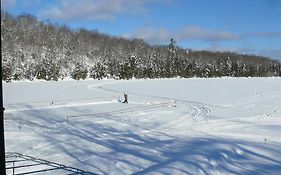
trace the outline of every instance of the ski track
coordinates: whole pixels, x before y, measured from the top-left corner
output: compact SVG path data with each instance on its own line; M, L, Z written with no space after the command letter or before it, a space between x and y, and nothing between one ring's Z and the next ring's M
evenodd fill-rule
M134 127L138 127L145 130L149 131L154 132L158 130L164 130L172 128L177 125L181 123L188 122L192 121L192 124L197 124L201 121L204 121L208 123L208 117L210 113L211 115L212 110L208 105L203 103L178 99L172 99L177 101L177 105L185 105L185 114L169 123L163 125L156 128L157 129L152 129L141 127L137 125L133 125ZM113 99L117 97L106 97L97 99L101 101L90 102L86 102L92 100L89 99L80 100L80 103L75 102L70 100L60 101L55 101L53 105L49 104L45 106L35 107L38 105L47 104L47 102L36 102L31 104L30 107L21 107L21 105L15 108L15 105L9 104L6 106L12 106L12 109L8 109L4 112L10 113L22 111L35 110L48 109L52 109L66 107L74 107L91 105L95 105L113 103L118 103ZM75 116L66 116L69 118L79 117L79 120L88 119L92 117L115 116L127 114L140 111L145 111L151 108L158 107L168 106L170 104L168 102L164 103L156 104L158 103L148 105L132 107L119 110L100 113L94 114L83 114ZM87 85L87 88L93 90L101 90L105 91L114 92L115 96L123 92L116 90L102 87L105 85L116 84L116 82L107 82L103 83L91 85ZM143 97L149 100L154 99L170 100L173 98L155 96L149 95L140 94L132 92L130 92L127 94ZM57 128L61 123L57 124L53 124L48 126L41 126L46 127L53 130ZM42 125L32 122L23 124L30 125L39 127ZM124 123L130 125L131 123L125 120L120 120ZM135 104L145 104L140 102L129 102ZM102 101L103 100L108 100L106 101Z
M96 113L80 114L82 115L67 116L68 119L75 118L79 118L79 120L83 119L84 118L98 117L110 115L114 115L130 113L139 111L146 110L154 108L162 107L166 105L168 103L155 103L157 104L153 104L141 106L131 107L125 108L118 110L106 112ZM134 104L137 104L135 101Z
M29 106L27 107L23 107L26 105L18 105L17 107L13 106L8 106L8 109L5 110L6 113L8 113L22 111L36 110L47 109L52 109L66 107L72 107L83 106L94 105L101 104L116 103L112 98L106 98L108 99L112 99L112 100L101 101L91 102L79 102L81 103L73 102L66 102L68 101L60 102L53 102L53 104L43 103L45 105L37 106L39 104L35 103L29 104ZM41 102L40 104L42 104Z
M198 123L198 122L203 120L208 121L208 120L207 116L212 112L210 107L206 104L198 102L192 101L188 101L179 99L164 97L148 95L141 94L133 92L128 92L128 94L137 96L142 97L144 97L148 99L157 99L166 100L164 101L170 100L168 101L174 100L178 103L179 102L186 105L191 108L192 108L193 112L190 114L189 110L184 111L188 114L183 115L180 119L176 119L177 122L168 124L167 128L168 128L179 123L180 122L184 122L189 120L191 115L194 123ZM105 88L101 86L88 86L90 89L97 88L101 89L105 91L113 92L117 94L122 94L122 91L120 91L108 88ZM160 126L159 129L161 128Z
M161 107L170 108L174 108L170 106L169 107L169 103L152 103L150 101L148 105L144 105L133 107L129 107L124 109L113 111L94 114L85 114L74 116L68 116L68 119L73 118L79 117L79 120L88 120L93 117L101 117L107 120L113 120L116 122L124 124L141 129L145 133L149 132L154 134L167 136L174 137L160 131L163 130L168 129L173 127L180 123L192 121L197 123L202 120L206 120L206 116L212 111L208 107L199 105L197 103L183 102L177 105L184 105L186 114L179 118L167 124L154 129L149 128L141 126L136 124L132 124L130 121L126 120L120 118L116 119L115 116L123 115L140 111L145 111ZM66 107L73 107L89 105L96 105L110 103L117 103L111 100L112 101L104 101L84 103L77 103L69 104L66 102L62 102L59 104L55 101L54 105L38 107L21 108L15 109L10 109L6 110L7 113L11 113L15 112L32 110L49 109L59 108ZM32 146L32 150L26 152L25 154L30 155L39 156L40 154L44 154L56 148L58 143L66 143L72 139L64 140L52 142L41 142L36 145ZM58 129L62 127L65 122L53 124L47 126L43 126L34 122L28 122L24 121L21 125L26 125L30 127L34 127L33 126L46 128L48 133L54 132ZM129 102L135 104L142 104L144 103L138 102ZM100 86L89 86L92 87L96 87L100 88ZM190 109L193 111L190 114Z
M93 113L89 112L78 112L78 114L61 116L60 122L42 125L41 121L31 121L21 117L19 118L12 116L17 113L35 110L49 110L63 108L67 108L102 105L118 103L117 97L124 92L113 89L103 87L103 86L115 84L120 82L106 82L95 84L87 85L86 88L95 91L104 91L113 93L106 97L72 100L74 99L53 101L52 103L44 101L27 104L7 104L5 112L12 117L3 119L6 121L13 122L19 127L23 127L33 131L30 137L37 132L44 133L42 138L57 134L58 138L52 141L47 139L43 139L37 144L31 145L31 149L25 152L25 154L35 156L46 155L63 145L73 144L75 142L79 142L80 137L73 137L68 139L64 138L68 131L79 132L85 135L85 138L92 136L80 128L83 124L90 123L101 123L105 122L111 124L119 124L131 130L139 131L140 134L150 135L177 140L181 140L180 136L169 131L174 130L181 131L184 133L188 131L197 136L203 135L204 136L230 138L238 138L244 140L251 141L265 142L277 145L281 143L281 138L264 135L259 135L255 133L248 133L247 130L252 127L255 123L245 123L248 121L261 121L264 125L268 120L269 124L277 118L271 117L281 113L276 109L270 113L261 113L249 112L250 116L245 117L225 118L212 118L212 113L217 109L239 112L238 106L251 109L250 103L259 100L263 102L264 98L280 98L279 92L267 93L261 93L257 92L253 97L248 97L238 102L234 102L220 106L193 101L151 95L147 95L133 92L125 92L132 96L139 97L139 101L129 101L130 106L123 107L119 109L109 110L102 112ZM175 113L166 120L167 122L153 128L134 116L134 114L145 119L149 119L149 115L153 114L155 111ZM91 156L85 156L82 158L73 159L64 162L71 165L81 161L82 162L94 160ZM103 139L107 140L107 135L102 135L96 140L102 142ZM239 128L243 130L238 133L233 133L231 128ZM19 140L12 147L16 146L16 144L24 144L26 140ZM176 106L175 108L170 100L176 100ZM96 167L97 171L104 172ZM277 121L276 126L281 125ZM213 128L209 128L210 124ZM132 142L136 142L134 139Z
M160 126L154 129L149 128L134 124L127 120L121 118L115 119L116 116L124 115L140 111L150 112L146 110L152 110L155 108L173 108L171 102L159 103L155 102L151 102L152 99L161 99L166 101L171 99L164 97L158 97L146 95L142 95L135 93L128 93L143 97L146 99L150 100L149 102L130 102L130 104L135 104L139 106L125 108L118 110L100 113L96 113L92 114L91 113L74 116L66 116L67 119L71 120L79 117L79 121L84 120L88 120L93 117L97 117L128 125L129 126L135 127L140 129L147 133L148 132L172 137L174 137L160 131L166 130L178 125L180 123L188 122L192 121L193 125L201 121L207 121L207 116L211 113L211 109L201 103L181 100L177 100L178 106L183 106L184 110L181 112L186 113L171 122ZM52 105L47 102L37 102L31 103L29 107L23 107L24 105L19 105L7 104L8 109L4 112L8 113L21 112L32 110L53 109L67 107L75 107L91 105L96 105L112 103L118 103L112 97L98 98L101 101L87 102L91 100L91 99L78 100L81 102L77 104L77 100L66 100L54 101ZM35 155L43 154L55 148L58 143L64 142L68 142L68 139L63 141L49 142L41 142L36 145L32 146L32 150L26 152L26 154ZM59 129L64 124L69 122L62 122L45 126L34 122L21 120L21 123L18 123L18 125L23 125L23 127L35 127L40 129L45 128L49 134L50 133ZM108 85L114 83L101 83L103 84L88 85L87 88L94 90L101 90L110 91L115 93L114 95L122 93L123 92L111 89L102 88L102 85Z

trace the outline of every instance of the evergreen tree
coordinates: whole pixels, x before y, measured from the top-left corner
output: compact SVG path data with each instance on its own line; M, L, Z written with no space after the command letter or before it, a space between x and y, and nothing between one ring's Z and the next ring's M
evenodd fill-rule
M6 61L8 62L3 62L2 69L2 79L7 82L11 82L12 78L13 78L12 75L13 77L12 72L12 66L10 61Z
M87 78L88 71L86 66L83 66L85 65L79 62L77 62L74 66L74 67L71 73L71 77L76 80L85 79Z
M104 64L100 62L99 62L93 66L90 70L90 77L96 79L100 79L98 80L105 78L106 76L106 68Z
M37 79L41 79L49 81L53 80L57 81L59 78L59 73L60 69L52 60L44 59L36 66L36 77Z
M232 74L231 75L232 66L232 62L231 62L229 57L228 57L224 59L223 68L223 72L224 76L231 76Z
M1 11L1 47L3 64L3 80L7 81L27 79L31 80L35 77L40 79L55 80L69 76L78 79L87 78L89 69L89 77L100 79L109 77L119 79L144 78L187 77L195 77L248 76L280 76L280 62L273 60L264 57L227 52L195 51L178 48L174 39L171 39L168 45L151 46L142 40L137 39L129 40L122 38L112 37L95 31L91 31L84 29L74 31L63 25L54 24L49 21L39 21L36 17L26 14L15 16L9 14ZM77 62L82 62L86 64L78 65Z

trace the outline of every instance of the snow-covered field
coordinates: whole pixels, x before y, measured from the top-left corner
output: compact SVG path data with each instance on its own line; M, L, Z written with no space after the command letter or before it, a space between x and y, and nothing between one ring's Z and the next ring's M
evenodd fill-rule
M216 175L223 174L260 175L281 174L281 78L237 78L195 79L132 80L102 80L43 82L22 82L4 83L4 105L6 109L4 117L6 152L16 152L86 170L94 173L116 175L132 174L136 175L145 174L177 175L184 174L212 174ZM128 94L129 104L118 103L117 99L123 100L123 92Z

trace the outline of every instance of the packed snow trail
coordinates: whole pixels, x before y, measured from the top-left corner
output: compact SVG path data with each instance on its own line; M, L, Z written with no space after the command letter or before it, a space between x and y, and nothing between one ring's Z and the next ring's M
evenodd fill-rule
M281 174L281 139L280 135L281 121L281 78L267 78L239 79L225 78L223 79L186 79L117 81L109 80L97 81L93 80L81 81L37 82L19 82L8 84L4 82L4 103L6 108L4 121L5 131L6 151L17 152L59 163L65 165L104 175L113 174L209 174ZM118 97L123 97L123 91L129 95L129 104L117 103ZM177 101L175 108L171 100ZM67 116L78 116L70 117L67 122Z
M181 119L183 119L187 120L191 118L189 117L192 116L193 122L197 122L201 120L205 120L206 121L208 120L207 117L211 112L210 106L209 108L207 104L206 104L198 102L185 100L168 97L149 95L142 94L134 92L129 92L127 91L128 94L133 95L133 97L143 97L148 100L154 100L159 99L167 101L170 101L166 103L168 104L169 102L172 107L173 105L172 103L176 102L177 103L184 103L184 105L189 105L187 106L191 107L194 112L190 115L188 110L184 112L188 114L182 116ZM87 87L91 89L96 88L103 89L101 90L112 92L116 94L122 94L123 91L106 88L102 86L89 86ZM182 120L183 123L184 120ZM178 120L180 119L175 119Z
M105 112L98 113L86 114L75 115L71 116L67 116L67 120L73 118L77 118L82 119L80 118L98 117L103 116L114 115L130 113L140 111L156 108L163 107L168 104L166 103L158 103L154 104L150 104L142 106L130 107L117 110Z

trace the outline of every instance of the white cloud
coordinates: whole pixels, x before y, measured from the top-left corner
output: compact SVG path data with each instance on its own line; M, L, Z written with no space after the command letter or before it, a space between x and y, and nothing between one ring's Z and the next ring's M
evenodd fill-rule
M233 40L237 39L237 36L233 33L227 31L217 30L213 30L205 29L198 27L186 27L178 32L178 36L176 35L177 38L181 38L198 40L213 41L220 41Z
M274 38L281 37L281 32L247 32L243 33L239 36L242 38L249 38L253 37L266 38Z
M172 37L171 33L165 29L163 28L158 29L152 28L141 28L139 29L131 35L129 36L132 38L138 38L142 39L146 41L155 43L165 41Z
M156 29L154 28L142 28L134 32L131 36L132 37L140 38L146 40L146 41L154 43L166 41L172 38L176 39L178 41L192 40L213 41L223 41L234 40L238 38L235 34L226 31L212 30L205 29L198 27L187 27L173 31L169 31L163 28Z
M172 31L162 28L155 28L149 27L145 28L141 28L134 32L130 35L126 35L130 38L137 38L142 39L150 43L154 44L161 43L165 43L169 42L170 38L174 38L177 42L186 41L204 41L207 47L203 48L196 48L200 50L204 49L216 51L226 51L250 54L260 55L272 58L281 61L281 49L260 48L258 49L253 46L243 46L243 43L240 42L242 38L265 38L269 39L279 37L281 37L281 32L252 32L239 34L235 34L227 31L219 30L214 30L206 29L199 27L192 27L186 27ZM224 47L223 41L233 41L233 42L242 44L242 47L233 46L229 45Z
M133 14L140 13L146 13L146 9L145 6L149 3L160 1L164 0L134 0L135 1L129 0L62 0L61 3L48 9L43 10L41 15L47 18L56 19L67 21L84 20L114 20L118 14L125 13Z
M16 5L16 0L1 0L1 5L3 9L4 7L4 9L12 7Z

